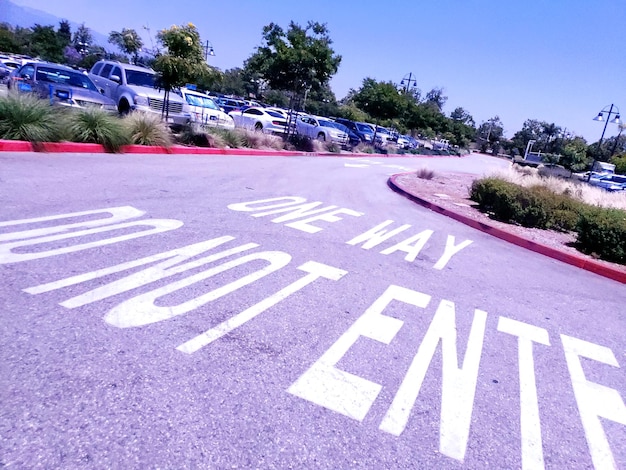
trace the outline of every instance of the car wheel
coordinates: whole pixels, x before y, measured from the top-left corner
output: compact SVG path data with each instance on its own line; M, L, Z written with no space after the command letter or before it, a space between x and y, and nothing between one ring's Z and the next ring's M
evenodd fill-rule
M319 133L317 137L319 141L325 141L326 139L326 137L324 133Z
M130 107L129 103L125 100L121 100L118 106L118 110L121 115L127 115L130 111Z
M261 131L263 130L263 126L261 122L257 122L255 125L255 131Z

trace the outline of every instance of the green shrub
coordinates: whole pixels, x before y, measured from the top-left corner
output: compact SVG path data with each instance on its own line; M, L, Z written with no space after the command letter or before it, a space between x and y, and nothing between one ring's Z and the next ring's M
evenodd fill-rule
M216 129L213 133L220 136L223 141L225 146L231 148L240 148L244 146L244 139L242 135L237 130L223 129Z
M158 115L153 113L133 112L124 118L123 122L126 127L131 143L139 145L145 145L166 147L170 147L173 141L173 137L169 128Z
M330 153L341 153L341 146L338 144L334 142L329 142L325 144L325 150Z
M524 226L563 231L571 231L575 229L580 215L585 209L585 205L566 194L557 194L546 187L540 185L525 187L497 178L484 178L473 181L470 198L478 203L480 210L491 213L495 219L507 222L517 223Z
M582 214L577 226L577 240L579 251L597 256L601 259L622 264L626 264L626 212L616 209L609 209L596 207Z
M288 142L295 150L305 152L316 152L316 146L314 142L310 137L299 134L293 134L288 137Z
M626 155L621 155L612 158L611 163L616 165L615 172L618 174L626 174Z
M179 133L175 135L176 140L183 145L191 145L195 147L224 147L223 142L220 146L221 138L207 133L204 128L195 124L187 124L181 128Z
M107 151L114 152L119 152L122 146L131 143L127 131L121 119L102 110L97 108L84 108L86 109L76 110L69 115L69 131L74 142L97 143L103 145Z
M38 99L32 96L14 93L9 93L8 96L0 98L0 139L29 141L34 143L58 141L63 139L63 119L60 119L61 113L59 109L54 108L46 101Z

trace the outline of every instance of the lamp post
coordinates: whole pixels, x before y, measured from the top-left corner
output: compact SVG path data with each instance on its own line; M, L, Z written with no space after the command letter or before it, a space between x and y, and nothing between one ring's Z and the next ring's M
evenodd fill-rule
M616 117L609 122L616 124L620 124L620 115L619 108L613 104L611 104L607 112L607 106L604 107L593 120L601 122L603 121L605 122L601 136L598 145L598 151L601 152L601 146L603 141L607 126L611 117L614 113ZM596 160L594 156L591 168L588 175L587 182L589 182L595 165ZM606 119L604 117L604 113L608 113Z
M416 80L413 76L412 72L410 72L410 73L404 76L401 81L401 85L404 85L404 92L407 93L410 88L415 88L417 87Z
M204 46L203 46L205 58L205 62L206 61L208 60L208 56L215 56L215 52L213 47L210 41L207 40Z

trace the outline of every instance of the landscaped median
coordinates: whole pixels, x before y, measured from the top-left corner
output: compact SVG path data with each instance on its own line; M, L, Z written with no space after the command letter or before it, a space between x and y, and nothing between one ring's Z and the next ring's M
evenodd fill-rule
M498 176L475 179L468 189L468 194L446 199L436 198L450 186L439 181L434 187L414 174L399 174L390 178L388 186L414 201L430 209L506 241L603 276L626 283L626 210L626 195L603 193L596 188L576 183L572 186L567 182L553 178L542 180L510 170L506 175L504 171ZM571 240L565 245L559 244L556 240ZM473 208L469 197L478 204ZM590 197L593 203L585 203Z

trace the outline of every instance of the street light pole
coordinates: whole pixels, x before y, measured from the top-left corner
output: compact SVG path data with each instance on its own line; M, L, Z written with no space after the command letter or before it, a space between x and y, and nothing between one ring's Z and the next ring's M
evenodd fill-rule
M607 127L609 121L612 114L615 114L616 116L611 122L616 124L620 124L620 115L619 108L612 103L609 110L607 111L605 106L598 114L593 120L598 121L605 121L602 134L598 146L598 151L601 152L601 147ZM588 175L587 182L589 182L596 162L595 156L593 159L591 168ZM604 120L604 115L605 111L608 115ZM612 111L615 107L616 111Z
M207 61L208 60L208 56L215 56L215 52L213 47L211 43L207 39L205 46L203 47L205 54L205 61Z
M404 85L404 92L407 93L410 87L417 87L416 81L417 80L413 78L412 72L411 71L408 75L408 79L406 74L401 81L401 85Z

